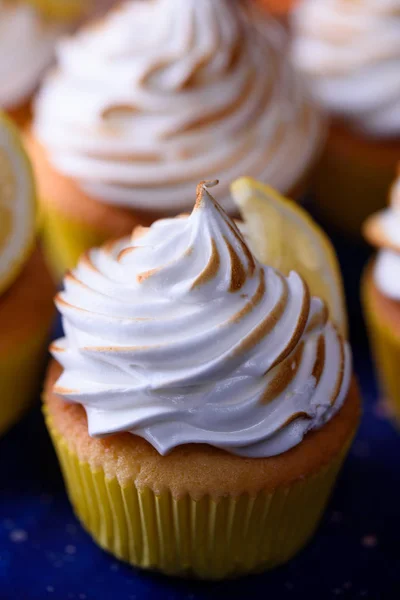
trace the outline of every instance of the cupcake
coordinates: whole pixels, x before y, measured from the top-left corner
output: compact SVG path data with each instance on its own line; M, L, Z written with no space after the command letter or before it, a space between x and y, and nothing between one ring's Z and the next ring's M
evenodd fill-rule
M307 77L315 97L332 117L332 122L325 153L317 171L316 190L319 208L324 216L346 232L359 236L361 225L367 216L384 207L386 195L400 152L400 0L368 0L361 2L350 2L346 0L304 0L295 12L293 17L294 39L292 52L295 66Z
M284 55L286 38L280 26L268 19L256 20L251 4L226 0L160 0L141 2L136 0L122 4L105 19L59 45L57 70L47 79L36 104L34 128L29 144L38 177L41 199L47 219L45 239L51 261L57 274L74 265L84 250L109 238L129 234L138 222L148 224L156 218L190 209L192 189L200 179L220 173L224 178L217 197L227 211L234 209L228 190L228 181L244 173L268 181L280 190L298 197L316 157L323 137L320 117L306 97L300 80L292 72Z
M72 504L80 521L101 547L133 565L170 574L217 579L273 567L287 561L305 544L315 529L358 424L360 405L352 370L349 346L329 317L325 302L310 295L307 284L295 271L286 276L259 262L253 255L242 234L202 183L198 187L196 203L192 215L156 221L150 228L138 227L131 236L86 253L73 271L64 278L64 289L55 300L63 318L65 336L50 347L55 359L49 371L44 394L44 409L48 427L57 451Z
M54 291L52 280L45 266L44 259L35 244L35 191L30 166L19 139L17 131L8 119L0 114L0 160L1 166L0 189L0 379L1 402L0 407L0 435L15 422L30 402L39 392L40 379L43 373L49 329L53 314L52 298Z
M2 84L0 88L0 108L7 111L12 118L22 127L29 123L31 116L31 99L45 71L53 61L56 43L64 35L85 16L89 15L89 6L91 13L96 13L101 6L97 6L97 0L83 2L79 0L0 0L0 71L2 78Z
M364 225L364 233L367 240L379 249L378 255L368 266L364 275L363 284L363 295L365 314L370 334L372 347L381 384L382 391L387 402L391 413L396 420L400 423L400 373L399 369L400 359L400 171L399 175L391 190L390 203L388 208L370 217Z

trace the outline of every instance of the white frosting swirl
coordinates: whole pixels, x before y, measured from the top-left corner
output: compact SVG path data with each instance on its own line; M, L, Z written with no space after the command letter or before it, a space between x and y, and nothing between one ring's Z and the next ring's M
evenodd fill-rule
M233 208L229 193L228 182L244 173L268 182L285 193L296 184L312 164L321 142L321 123L319 113L309 104L299 78L294 75L285 56L286 37L279 25L271 21L252 19L242 3L229 0L157 0L145 2L136 0L123 4L102 22L61 44L58 51L59 68L47 81L39 97L36 109L36 131L56 168L76 180L87 193L106 203L174 212L191 207L192 188L200 179L222 174L224 182L217 192L224 207Z
M387 249L379 252L375 263L374 274L375 284L382 294L396 301L400 301L400 254Z
M392 187L390 198L390 206L385 210L372 217L370 229L372 230L372 241L380 247L379 253L375 262L374 273L375 284L382 294L396 301L400 301L400 174Z
M0 0L0 107L7 109L16 108L29 98L36 88L43 73L54 57L55 46L61 34L66 31L66 26L58 22L47 19L36 9L32 6L21 2L6 0Z
M65 290L57 297L57 305L62 314L66 337L53 345L52 353L65 369L54 391L73 402L81 403L86 408L90 436L101 436L120 431L127 431L145 438L163 455L182 443L206 443L242 456L263 457L281 453L298 444L309 430L320 427L338 411L346 397L351 373L350 349L333 325L327 321L327 310L321 299L311 298L303 281L294 271L286 278L275 270L256 261L236 227L201 185L192 216L157 221L149 228L135 233L132 240L123 240L89 252L80 262L76 270L65 278Z
M360 1L338 0L304 0L294 13L293 24L295 36L292 52L295 65L309 77L314 94L323 106L336 115L347 118L353 126L368 135L380 137L398 137L400 133L400 0L366 0Z

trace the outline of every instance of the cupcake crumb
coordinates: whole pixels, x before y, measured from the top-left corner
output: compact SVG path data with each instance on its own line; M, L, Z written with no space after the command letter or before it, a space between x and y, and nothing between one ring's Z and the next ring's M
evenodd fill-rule
M49 585L46 587L46 591L49 593L53 593L55 590L53 586Z
M65 553L70 555L74 555L76 552L76 546L70 544L65 547Z

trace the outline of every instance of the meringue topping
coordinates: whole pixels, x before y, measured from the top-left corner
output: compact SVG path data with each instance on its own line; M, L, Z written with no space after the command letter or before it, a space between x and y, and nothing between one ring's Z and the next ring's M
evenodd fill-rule
M31 96L39 82L40 78L53 59L56 43L62 34L66 32L66 26L58 22L49 20L42 16L39 10L30 5L18 1L0 0L0 78L2 83L0 87L0 107L6 109L16 108L22 104Z
M64 280L65 289L55 300L63 318L65 337L52 345L52 353L64 368L54 391L69 401L82 404L86 408L90 436L99 436L124 431L146 438L162 455L185 443L206 443L242 456L263 457L281 453L298 444L309 430L320 427L339 410L347 395L351 372L351 357L348 345L328 319L326 307L320 299L310 297L306 283L293 271L287 278L274 269L260 264L252 255L240 231L209 193L206 182L198 186L196 205L190 217L158 220L152 226L136 235L90 251Z
M221 174L225 183L244 173L268 182L284 192L293 188L311 165L321 145L321 117L307 98L301 82L293 73L286 57L286 36L279 25L259 14L251 4L226 0L157 0L150 2L134 0L124 3L102 21L59 45L59 67L46 82L37 102L35 128L55 167L78 182L86 193L106 203L174 213L190 207L193 187L202 178ZM232 209L228 185L224 183L217 190L218 197L226 208Z
M365 0L358 2L346 0L304 0L295 11L293 19L294 39L292 53L295 66L308 77L315 98L334 115L347 119L354 128L370 136L383 137L398 137L400 130L400 0Z
M374 278L377 286L381 293L394 300L400 301L400 170L399 168L398 176L391 189L389 199L389 205L387 209L371 216L364 225L364 234L367 240L379 249L374 268Z

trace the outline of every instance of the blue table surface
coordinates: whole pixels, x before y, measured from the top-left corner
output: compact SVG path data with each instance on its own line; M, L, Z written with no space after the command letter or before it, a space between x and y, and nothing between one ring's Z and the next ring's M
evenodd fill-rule
M400 453L400 436L385 417L378 396L361 316L359 301L359 278L368 253L367 248L345 241L338 236L333 238L341 261L347 292L356 370L361 384L364 401L364 414L357 438L347 460L323 520L313 541L290 563L274 571L233 581L217 583L203 583L172 579L135 570L117 561L97 547L75 519L65 492L54 452L42 420L39 404L0 441L0 599L27 600L33 599L82 600L102 599L128 600L149 599L186 600L243 598L248 594L275 600L298 598L323 600L331 598L362 598L383 599L400 598L400 470L397 463Z

